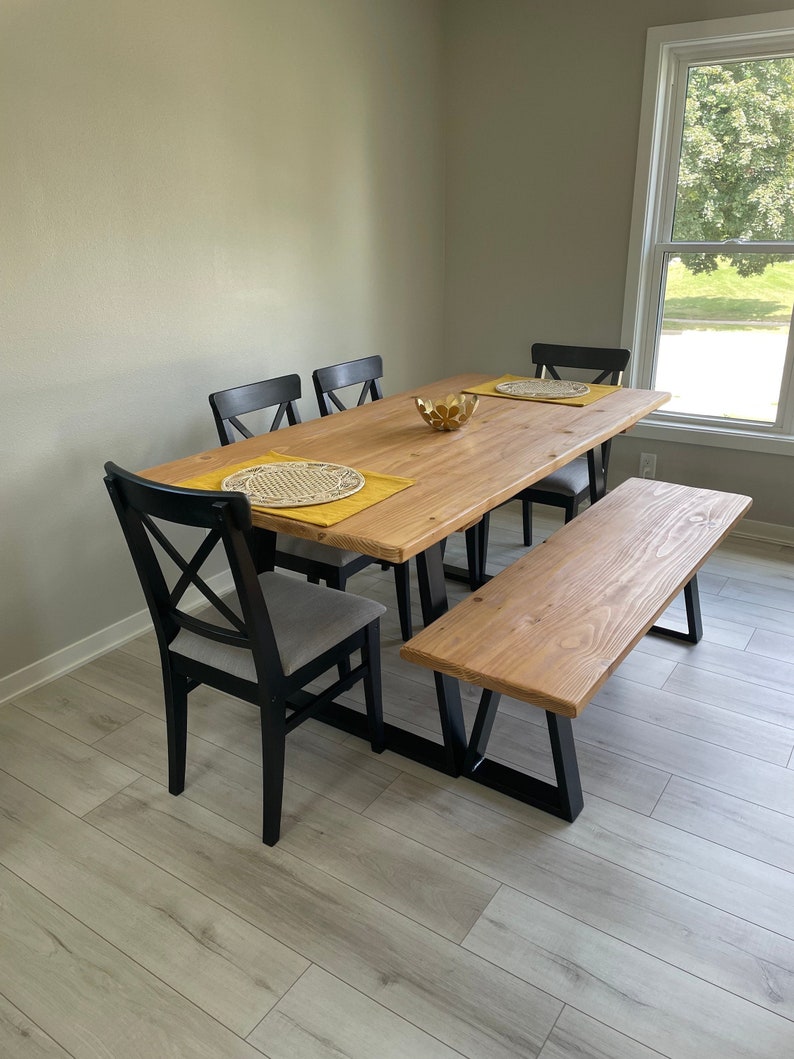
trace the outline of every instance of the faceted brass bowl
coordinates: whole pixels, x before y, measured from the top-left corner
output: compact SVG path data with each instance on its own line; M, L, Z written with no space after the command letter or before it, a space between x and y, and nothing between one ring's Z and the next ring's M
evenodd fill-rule
M448 395L435 401L420 397L415 397L416 406L424 421L436 430L443 431L451 431L459 429L467 423L474 413L479 403L479 395L458 393Z

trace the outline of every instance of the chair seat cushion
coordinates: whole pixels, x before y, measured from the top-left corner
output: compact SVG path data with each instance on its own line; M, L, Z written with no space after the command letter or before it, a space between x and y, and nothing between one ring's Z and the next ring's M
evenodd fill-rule
M267 572L259 576L284 673L289 676L321 654L382 615L387 609L380 603L349 593L304 582L277 572ZM170 647L172 651L230 674L253 682L257 680L252 653L246 649L226 645L184 629L177 634ZM208 606L195 615L217 626L231 627L213 606ZM225 597L226 605L240 615L240 607L235 595Z
M535 491L553 492L566 496L573 497L589 490L589 474L587 458L583 456L575 459L534 484L534 485L523 491L521 495L528 495Z
M353 551L340 549L324 544L283 534L277 534L276 545L276 552L300 558L330 566L341 568L360 558L360 553Z

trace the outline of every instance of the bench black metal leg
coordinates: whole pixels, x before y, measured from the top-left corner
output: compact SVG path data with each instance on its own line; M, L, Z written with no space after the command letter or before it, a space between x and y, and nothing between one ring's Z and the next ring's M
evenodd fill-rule
M464 761L464 771L470 775L483 761L500 700L501 694L484 688L481 696L480 705L476 716Z
M501 792L570 822L576 818L583 808L583 798L572 730L571 719L546 711L546 716L556 780L556 786L522 772L510 766L488 759L485 754L495 719L501 695L484 688L464 760L463 774L472 781Z
M583 809L583 798L571 722L571 718L546 711L546 716L559 795L560 814L565 820L573 821Z
M697 575L696 573L684 588L684 597L687 620L687 631L685 632L657 625L652 626L649 632L697 644L702 638L703 634L702 619Z

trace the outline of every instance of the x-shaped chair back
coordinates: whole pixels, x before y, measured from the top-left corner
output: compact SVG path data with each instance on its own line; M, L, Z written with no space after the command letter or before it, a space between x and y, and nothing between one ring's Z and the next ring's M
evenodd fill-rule
M345 362L314 370L312 377L319 409L321 416L331 415L334 410L344 411L347 407L335 391L360 384L361 389L355 406L361 405L368 399L377 400L383 397L380 381L383 375L382 357L376 355L369 357Z
M592 371L596 375L588 381L597 384L617 385L629 361L630 353L629 349L618 348L578 346L542 343L533 343L531 351L532 361L536 367L536 378L547 376L557 380L561 379L558 369L563 368Z
M105 482L119 518L152 616L162 656L182 629L215 642L251 651L259 682L276 681L283 676L277 647L248 542L252 524L249 500L242 494L190 490L158 484L141 478L109 463ZM201 572L219 544L223 548L233 578L242 616L230 608L212 589ZM211 605L218 618L212 621L206 608L198 615L182 608L184 595L192 587ZM194 551L176 543L172 527L187 526L206 531ZM168 523L168 533L161 525Z
M221 444L230 444L243 438L250 438L257 434L275 430L281 425L285 417L290 426L302 421L295 403L301 396L301 382L299 374L291 374L227 389L210 394L209 400ZM252 431L239 417L271 408L276 409L272 422L263 429Z

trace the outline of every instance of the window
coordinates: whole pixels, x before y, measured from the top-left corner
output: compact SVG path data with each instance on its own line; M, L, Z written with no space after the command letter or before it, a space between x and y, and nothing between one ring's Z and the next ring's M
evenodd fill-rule
M634 350L632 383L671 391L673 400L652 417L650 432L681 440L784 452L794 450L794 335L791 328L794 303L794 11L661 28L649 30L641 133L622 341Z

